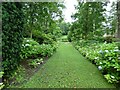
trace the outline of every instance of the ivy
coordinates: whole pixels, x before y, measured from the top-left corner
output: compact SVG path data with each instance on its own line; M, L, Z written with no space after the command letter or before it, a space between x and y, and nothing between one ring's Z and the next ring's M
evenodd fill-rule
M2 63L2 65L4 73L3 78L4 81L8 81L11 75L17 68L18 65L19 67L19 63L21 59L20 56L21 52L21 48L23 37L23 25L24 21L23 17L24 17L23 13L21 9L22 9L22 3L14 2L5 2L7 3L2 3L2 25L3 23L2 30L2 60L3 58Z

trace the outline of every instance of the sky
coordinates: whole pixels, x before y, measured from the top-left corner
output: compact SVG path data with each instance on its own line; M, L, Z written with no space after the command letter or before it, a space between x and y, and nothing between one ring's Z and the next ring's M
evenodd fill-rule
M65 19L65 22L73 22L74 21L71 17L71 15L75 13L76 11L74 5L78 5L78 4L77 0L64 0L66 8L66 9L63 10L63 14ZM111 7L111 2L107 7L108 12L109 10L111 9L110 5ZM117 1L115 0L110 0L110 2ZM110 13L106 13L108 14Z
M72 14L76 12L75 9L74 5L75 5L79 4L77 2L77 0L65 0L65 3L66 9L63 10L63 14L65 17L65 22L72 22L73 21L71 17Z

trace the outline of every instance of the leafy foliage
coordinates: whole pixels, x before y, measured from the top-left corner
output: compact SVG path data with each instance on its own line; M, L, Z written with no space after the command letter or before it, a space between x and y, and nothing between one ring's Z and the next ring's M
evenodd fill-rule
M26 2L22 3L14 2L7 2L2 4L2 25L3 23L2 30L3 28L2 37L2 48L3 54L2 52L3 60L2 65L4 73L3 78L3 79L5 83L9 83L9 80L11 76L17 76L17 74L15 74L16 69L18 69L19 72L19 69L20 61L24 59L41 57L47 57L51 56L56 49L57 44L56 43L56 38L60 36L61 32L60 28L58 27L58 23L61 22L62 18L62 8L64 8L64 6L62 3L54 2ZM56 17L58 18L56 21ZM1 42L0 45L1 46ZM1 51L0 53L1 55Z
M48 62L44 64L44 66L40 67L42 68L37 71L34 76L32 76L30 80L26 83L21 86L21 88L55 88L89 88L114 88L114 86L109 83L101 76L100 72L96 69L94 65L90 64L90 62L85 59L79 52L77 52L71 44L72 43L61 42L59 48L52 58L50 58Z
M117 27L117 22L116 24L117 20L117 13L116 6L116 2L112 2L111 9L111 10L107 12L111 13L108 15L110 16L106 15L107 17L106 16L107 21L106 22L107 26L104 27L106 31L107 34L113 35L117 36L115 35Z
M61 22L59 26L62 31L62 35L67 35L70 28L70 23L62 22L62 24Z
M74 15L70 16L75 19L75 23L74 21L70 31L72 32L71 37L72 40L79 40L81 38L85 39L89 39L92 35L92 37L98 34L99 33L95 33L99 31L100 28L102 30L103 25L102 22L105 22L105 17L103 15L104 11L105 13L105 8L103 8L104 4L105 3L99 2L79 2L78 6L75 7L77 11ZM103 31L99 32L102 33L103 33Z
M12 72L14 72L19 64L21 58L20 57L21 52L21 48L23 36L23 24L24 18L23 20L24 16L23 13L21 9L22 7L22 3L14 3L6 2L8 3L3 3L2 6L2 25L3 23L2 29L3 33L2 31L2 52L3 50L2 55L3 60L2 62L2 66L4 70L4 80L8 79L11 75Z
M79 42L78 42L74 44L76 48L79 51L93 63L96 65L97 65L98 69L101 70L101 71L105 77L108 81L108 82L112 83L116 83L120 82L120 77L119 79L120 73L120 65L119 56L120 52L116 44L117 43L102 44L101 42L101 44L97 42L85 41L84 40Z
M62 20L62 13L61 9L64 8L64 5L60 3L54 2L30 2L28 3L24 3L24 5L23 10L26 17L25 20L26 18L26 23L24 24L26 28L26 30L24 31L26 31L25 35L26 37L30 37L36 40L37 38L37 40L40 44L43 43L44 40L46 36L44 35L50 34L47 36L51 35L50 39L51 38L53 37L52 35L56 34L56 30L58 33L60 30L61 29L57 29L57 21ZM59 20L55 20L56 16L58 19Z
M38 65L43 63L43 58L39 59L36 59L29 62L29 65L34 68L36 68Z
M39 56L44 57L48 56L47 57L51 56L56 49L57 48L55 42L52 46L52 44L41 44L41 45L32 39L30 38L25 38L22 45L22 52L21 57L22 59L29 58L37 58Z

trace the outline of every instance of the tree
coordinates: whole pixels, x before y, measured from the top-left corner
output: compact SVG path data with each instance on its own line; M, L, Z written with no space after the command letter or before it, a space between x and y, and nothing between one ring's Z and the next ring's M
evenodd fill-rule
M76 32L77 35L74 35L75 37L81 39L79 38L87 39L91 37L89 36L95 36L96 33L95 33L97 30L102 28L102 22L106 21L105 20L105 17L103 15L104 11L106 11L103 7L105 4L101 2L79 2L78 6L76 6L76 10L77 8L78 12L71 16L77 21L74 22L72 28L75 27L73 30L75 32ZM75 26L77 25L78 27Z
M63 35L67 35L70 27L70 23L68 22L69 23L63 22L59 24L59 26L62 31L62 33Z
M120 1L118 1L117 4L117 15L118 19L117 17L118 21L118 23L117 26L118 24L117 33L118 43L118 47L120 51Z
M108 35L115 35L117 28L117 22L116 24L117 20L117 13L116 6L116 2L112 2L111 8L109 12L108 10L109 16L107 13L105 14L106 20L104 30L105 28L105 33Z
M44 42L44 39L46 39L46 35L50 36L48 35L50 35L52 36L50 37L55 39L54 35L53 37L54 29L56 29L57 25L56 20L54 19L58 18L58 20L61 20L62 18L62 9L60 8L64 8L64 5L62 3L54 2L28 2L30 3L25 3L23 9L24 13L26 17L26 22L25 26L26 30L24 31L26 31L26 35L24 36L29 37L30 37L34 39L40 43L40 44Z

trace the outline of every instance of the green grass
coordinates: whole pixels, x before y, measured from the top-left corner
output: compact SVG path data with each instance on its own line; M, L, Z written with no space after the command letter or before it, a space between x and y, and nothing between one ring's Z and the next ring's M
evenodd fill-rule
M64 42L65 43L61 43L59 49L58 47L57 51L41 68L27 83L22 86L22 87L27 88L114 88L114 86L106 81L103 76L97 68L87 60L76 50L74 48L70 43Z

